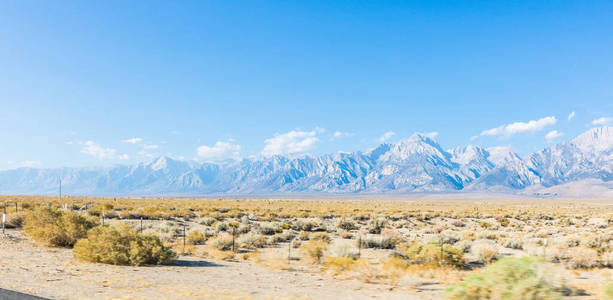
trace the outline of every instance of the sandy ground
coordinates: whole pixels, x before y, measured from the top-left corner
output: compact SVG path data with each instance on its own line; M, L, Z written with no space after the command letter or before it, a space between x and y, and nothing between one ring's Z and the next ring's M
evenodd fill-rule
M39 247L16 230L7 230L7 236L0 239L0 288L8 289L54 299L441 299L443 286L437 285L424 285L417 289L408 289L379 284L368 284L352 280L339 280L318 274L299 271L286 271L263 268L248 262L229 262L207 261L194 257L181 257L176 266L143 267L129 267L87 263L74 259L71 250L53 248Z

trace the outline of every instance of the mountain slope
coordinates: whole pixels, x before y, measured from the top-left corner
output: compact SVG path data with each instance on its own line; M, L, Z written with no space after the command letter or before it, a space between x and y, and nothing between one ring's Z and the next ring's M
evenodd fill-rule
M528 156L526 160L528 165L542 180L543 186L551 186L574 181L592 178L600 179L604 181L609 181L613 179L613 127L600 127L591 129L570 141L561 143L532 154Z
M23 168L12 170L0 171L0 194L57 194L60 177L64 193L78 195L161 195L309 193L384 193L476 191L514 192L565 185L575 182L602 182L599 186L606 187L613 178L613 127L593 128L570 141L561 143L529 155L524 160L508 148L498 147L486 149L471 145L444 151L434 139L422 134L415 134L408 139L395 143L385 143L364 152L336 153L319 156L285 157L281 156L214 163L202 163L176 160L166 157L159 157L149 162L132 165L94 168L73 168L43 169Z

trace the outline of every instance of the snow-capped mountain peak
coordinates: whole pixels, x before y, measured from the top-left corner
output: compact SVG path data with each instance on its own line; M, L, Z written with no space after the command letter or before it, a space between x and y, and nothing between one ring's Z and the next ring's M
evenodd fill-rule
M529 186L541 186L548 187L577 181L588 182L592 180L613 181L613 126L592 129L567 142L558 144L529 155L524 160L507 147L494 147L485 149L474 145L454 148L445 152L430 134L417 134L396 143L385 143L364 152L343 153L339 152L321 156L303 155L261 157L212 163L178 160L163 156L150 161L129 166L47 169L24 168L0 172L0 194L54 194L57 190L58 178L62 178L62 190L69 194L82 195L96 195L219 194L323 193L390 192L433 192L465 190L514 192L522 190Z
M592 153L596 152L611 151L613 150L613 126L603 127L593 128L582 134L573 139L571 142L573 144L583 151Z

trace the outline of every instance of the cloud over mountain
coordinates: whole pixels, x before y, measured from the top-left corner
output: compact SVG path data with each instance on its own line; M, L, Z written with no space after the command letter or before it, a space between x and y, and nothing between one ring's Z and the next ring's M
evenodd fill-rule
M112 167L44 169L22 168L0 172L0 192L7 194L51 194L56 193L58 178L62 178L63 190L70 194L89 195L142 195L247 194L300 193L390 193L473 191L518 192L530 187L548 187L586 180L599 180L603 182L613 182L613 127L592 128L572 140L557 144L522 158L507 147L482 148L472 145L445 150L440 147L433 134L417 134L396 143L385 143L364 152L336 153L318 156L288 156L277 154L259 158L213 162L203 162L176 160L166 157L158 157L149 162L126 166L120 165ZM308 149L309 139L317 138L317 131L296 131L276 136L270 144L279 143L286 153ZM199 153L202 157L216 158L239 151L240 147L231 141L218 141L212 146L200 146ZM88 141L83 149L102 158L117 156L116 152Z

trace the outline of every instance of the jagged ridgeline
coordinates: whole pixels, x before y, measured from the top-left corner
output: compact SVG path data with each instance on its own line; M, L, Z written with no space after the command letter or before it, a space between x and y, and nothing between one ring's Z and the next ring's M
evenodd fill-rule
M150 162L133 165L93 168L71 168L49 169L22 168L0 172L0 194L57 194L58 178L62 177L62 188L65 193L76 195L160 195L248 194L297 193L369 193L398 192L500 191L511 192L534 186L549 187L589 179L597 179L605 182L613 180L613 127L593 128L570 141L558 144L522 158L507 148L499 147L485 149L475 146L467 146L444 151L433 138L418 134L397 143L386 143L365 152L337 153L320 156L289 157L281 156L214 163L202 163L176 160L166 157L157 158Z

